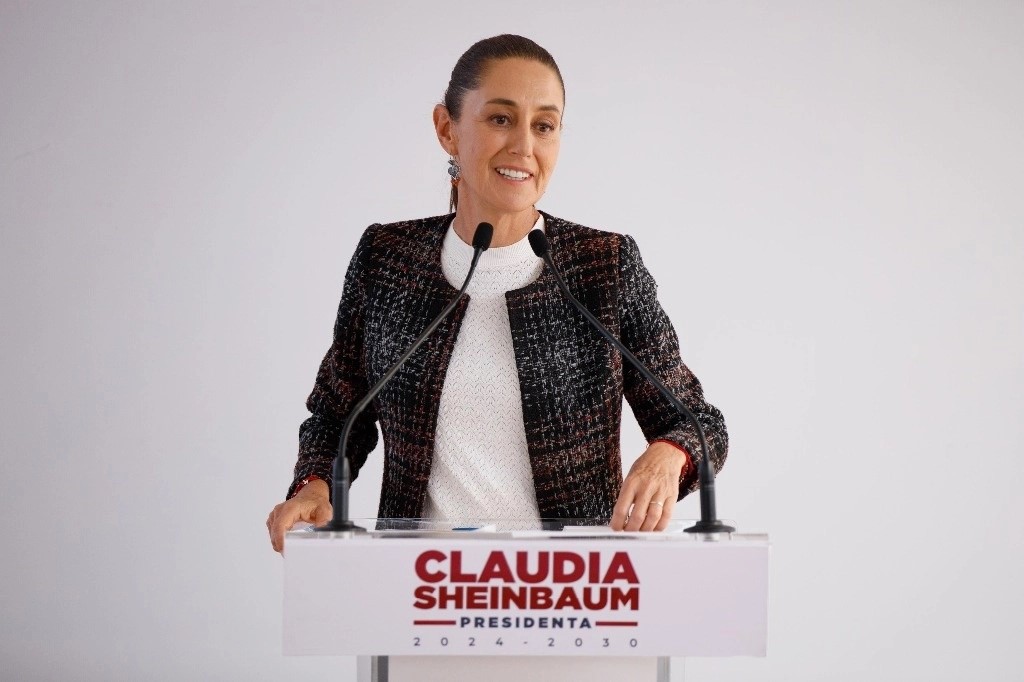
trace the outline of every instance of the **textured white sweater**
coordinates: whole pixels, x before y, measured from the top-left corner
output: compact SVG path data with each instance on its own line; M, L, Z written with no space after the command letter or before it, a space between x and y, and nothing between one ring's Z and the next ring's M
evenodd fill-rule
M544 266L525 238L515 244L483 251L468 291L470 300L460 328L443 386L437 421L432 465L423 516L466 523L475 519L536 519L539 515L526 441L520 389L504 292L526 286L540 275ZM460 287L471 264L473 249L449 227L444 239L441 255L443 274L454 287ZM543 215L534 227L544 229Z

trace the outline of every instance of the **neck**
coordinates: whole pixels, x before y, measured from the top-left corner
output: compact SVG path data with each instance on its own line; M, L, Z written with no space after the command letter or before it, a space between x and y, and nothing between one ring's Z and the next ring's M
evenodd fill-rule
M516 243L525 237L533 227L539 216L538 211L533 207L521 212L509 214L499 214L483 210L476 210L462 201L457 208L453 226L456 233L465 243L472 244L474 234L480 222L489 222L494 228L491 247L499 247L508 246Z

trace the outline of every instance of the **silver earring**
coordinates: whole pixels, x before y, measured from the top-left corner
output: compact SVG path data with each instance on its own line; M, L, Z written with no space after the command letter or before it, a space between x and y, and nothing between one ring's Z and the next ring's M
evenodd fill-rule
M456 184L460 178L461 169L459 165L455 160L453 156L449 161L448 173L451 177L452 182Z

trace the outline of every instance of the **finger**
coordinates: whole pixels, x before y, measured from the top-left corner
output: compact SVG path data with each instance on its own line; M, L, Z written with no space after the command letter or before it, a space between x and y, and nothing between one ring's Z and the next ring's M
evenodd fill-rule
M299 511L296 505L285 505L276 516L271 531L271 540L275 551L283 553L284 539L285 534L294 524L299 517Z
M272 510L268 516L266 523L269 532L272 527L274 518L283 504L277 504Z
M664 505L663 496L656 490L652 495L647 508L647 515L642 524L640 530L648 532L655 530L661 519L664 513Z
M676 490L664 501L664 509L660 519L655 529L657 531L664 531L667 527L673 515L676 502Z
M277 515L278 507L275 507L272 511L268 517L267 522L267 528L268 534L273 547L273 527L274 521Z
M649 503L652 498L652 490L644 488L638 491L633 500L633 510L624 530L636 532L640 530L642 525L646 519L649 512Z
M299 511L296 521L300 521L310 523L316 523L319 516L321 504L317 502L307 501L306 503L301 505Z
M633 489L634 485L632 479L627 479L620 490L620 494L613 509L613 513L609 525L614 530L624 530L626 525L627 520L634 495Z
M333 518L333 509L331 504L327 503L321 503L314 507L310 516L310 522L317 526L325 524Z

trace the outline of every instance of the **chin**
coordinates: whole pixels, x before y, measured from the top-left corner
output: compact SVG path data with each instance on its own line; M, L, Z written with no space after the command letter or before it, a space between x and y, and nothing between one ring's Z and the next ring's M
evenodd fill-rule
M532 209L540 198L539 196L519 198L512 200L496 201L492 204L499 212L512 214L526 211Z

